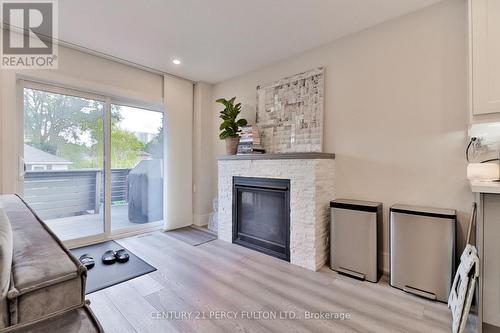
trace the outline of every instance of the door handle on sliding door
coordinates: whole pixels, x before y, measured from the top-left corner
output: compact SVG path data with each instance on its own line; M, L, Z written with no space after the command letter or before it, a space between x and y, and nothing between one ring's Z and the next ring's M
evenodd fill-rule
M19 157L18 166L18 175L19 179L23 179L25 175L27 168L23 157Z

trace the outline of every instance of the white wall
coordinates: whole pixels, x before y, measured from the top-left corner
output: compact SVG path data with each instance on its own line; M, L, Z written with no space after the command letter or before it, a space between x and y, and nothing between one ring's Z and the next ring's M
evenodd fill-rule
M461 242L472 198L466 179L464 151L467 134L467 60L467 24L465 0L449 0L442 3L391 21L248 74L214 85L214 98L235 96L243 103L245 112L249 119L254 119L256 95L256 86L320 66L326 66L326 78L324 151L336 153L336 197L380 201L384 203L385 215L385 238L383 250L387 261L388 242L387 209L395 203L403 203L457 209L462 227L459 237ZM221 108L213 103L213 137L216 155L224 153L224 144L217 139L218 112ZM215 196L217 188L213 185L212 190Z

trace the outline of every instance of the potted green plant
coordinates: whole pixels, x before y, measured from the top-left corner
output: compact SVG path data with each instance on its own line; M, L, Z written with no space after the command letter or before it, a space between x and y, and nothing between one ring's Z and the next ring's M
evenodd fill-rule
M240 127L247 125L247 119L242 119L236 120L241 111L241 103L234 104L236 97L234 97L229 100L222 98L216 100L216 102L222 104L225 108L220 113L220 118L223 120L219 127L220 131L219 138L226 141L226 153L229 155L234 155L236 154L239 141L239 132L241 131Z

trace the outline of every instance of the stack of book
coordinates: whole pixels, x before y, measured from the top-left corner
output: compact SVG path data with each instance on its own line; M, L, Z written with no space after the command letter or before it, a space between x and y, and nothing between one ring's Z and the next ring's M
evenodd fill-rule
M240 138L238 146L237 154L241 155L244 154L262 154L266 152L262 147L259 133L257 127L252 125L249 125L241 127Z

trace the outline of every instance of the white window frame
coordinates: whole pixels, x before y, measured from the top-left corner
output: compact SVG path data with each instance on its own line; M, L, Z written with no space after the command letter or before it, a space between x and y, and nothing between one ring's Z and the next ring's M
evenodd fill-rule
M45 171L47 170L47 166L46 165L36 164L32 164L31 167L31 171Z
M120 96L113 96L68 86L64 84L43 81L26 77L17 77L17 86L18 114L20 115L19 128L20 137L18 137L20 157L20 170L19 185L20 193L24 195L24 172L22 171L24 163L24 100L23 96L25 88L38 90L71 96L94 100L104 103L104 175L111 175L111 164L110 160L111 152L111 105L113 104L138 108L163 113L163 127L166 128L166 113L163 104L150 103ZM111 177L104 177L104 210L103 219L104 225L102 233L90 236L83 237L62 241L66 246L70 248L78 247L121 238L150 232L162 229L164 224L163 220L112 230L111 211ZM165 219L166 212L164 204L163 215L163 219ZM166 161L165 154L163 160L165 171ZM164 177L164 187L167 181ZM165 136L163 142L167 142ZM164 134L166 137L166 130Z

